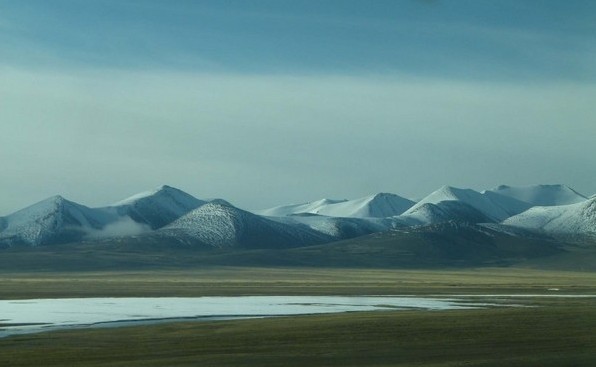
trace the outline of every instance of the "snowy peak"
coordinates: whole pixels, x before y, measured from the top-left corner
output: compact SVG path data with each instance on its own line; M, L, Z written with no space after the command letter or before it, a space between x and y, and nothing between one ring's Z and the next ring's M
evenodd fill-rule
M471 189L463 189L447 186L443 186L423 199L407 211L405 213L406 216L413 215L425 204L432 204L437 205L443 202L454 201L464 203L480 212L484 216L492 221L499 222L515 214L517 214L531 207L515 199L506 197L492 193L480 193Z
M358 200L353 200L352 204L354 208L353 212L345 216L352 217L375 217L379 218L397 216L403 213L415 204L413 201L391 193L380 193L375 195Z
M533 206L547 206L566 205L573 204L585 201L587 197L564 185L558 184L552 185L538 185L511 187L513 186L502 185L490 191L519 200L527 203Z
M228 203L210 202L188 213L161 230L159 232L190 237L199 242L208 246L221 248L228 247L263 248L275 247L279 248L300 246L328 242L331 238L302 225L292 225L276 222L237 208Z
M298 214L307 213L311 213L315 214L319 212L323 208L327 206L347 201L348 200L343 200L325 199L327 198L315 201L303 203L280 206L274 207L272 208L254 211L256 214L265 216L276 217L280 217Z
M161 227L205 203L179 190L166 185L159 188L133 196L121 202L116 206L100 208L90 208L70 201L58 195L49 198L14 213L0 220L0 245L9 246L24 244L36 246L41 245L72 242L90 238L100 238L133 235Z
M255 212L261 215L278 217L299 214L307 213L338 217L351 217L362 218L371 217L382 218L400 215L409 208L414 205L414 202L394 194L386 193L381 193L352 200L336 200L324 199L308 203L277 207Z
M168 198L174 201L178 201L182 203L199 202L199 200L179 189L166 185L162 185L153 190L145 191L134 195L111 205L114 207L128 205L133 205L139 202L150 200L156 200Z
M426 197L420 201L409 210L414 210L426 203L437 204L444 201L450 201L475 202L482 202L481 194L473 190L469 189L462 189L449 186L443 186Z
M19 215L24 214L36 216L58 211L59 211L65 206L77 206L78 204L70 201L59 195L56 195L45 199L31 205L10 215Z
M47 220L54 219L59 222L71 225L78 225L90 227L98 227L102 225L104 219L102 215L94 213L93 210L87 207L65 199L61 196L57 195L41 201L28 207L14 213L7 217L9 226L22 225L27 225L31 222L40 223Z
M214 247L228 247L236 245L237 239L242 234L245 214L241 211L229 205L221 203L208 203L188 213L167 226L165 229L182 230L203 242Z
M592 198L579 203L559 206L540 206L531 208L525 212L505 220L502 224L529 229L542 231L555 234L591 234L596 235L596 198Z
M492 222L492 219L487 216L477 209L461 201L453 200L440 201L436 204L430 203L426 203L422 204L400 216L399 219L411 225L426 225L447 222L476 223L485 223Z
M194 209L206 203L180 190L167 185L163 185L153 190L144 192L134 195L111 206L121 215L127 215L137 222L149 225L153 229L160 228L168 224Z
M65 199L60 196L53 196L14 213L4 218L4 229L0 234L0 242L11 245L20 244L37 245L58 242L64 242L81 239L90 231L101 229L115 218L108 212L92 209Z
M382 193L361 198L334 203L322 206L315 211L310 212L316 214L337 217L347 217L364 218L371 217L382 218L400 215L409 208L414 205L414 202L394 194Z
M459 200L460 197L475 195L477 193L473 190L469 189L462 189L446 185L445 185L440 188L434 192L429 195L429 197L435 197L437 201L455 200Z
M55 205L57 206L62 205L66 202L72 203L60 195L55 195L39 202L39 203L33 205Z

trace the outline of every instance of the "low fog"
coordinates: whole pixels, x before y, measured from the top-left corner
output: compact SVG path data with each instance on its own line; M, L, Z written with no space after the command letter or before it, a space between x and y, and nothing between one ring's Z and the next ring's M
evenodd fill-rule
M123 217L116 222L106 225L102 230L89 230L88 234L86 235L86 239L96 239L118 237L122 236L137 235L147 232L151 231L151 228L147 225L136 222L129 217Z

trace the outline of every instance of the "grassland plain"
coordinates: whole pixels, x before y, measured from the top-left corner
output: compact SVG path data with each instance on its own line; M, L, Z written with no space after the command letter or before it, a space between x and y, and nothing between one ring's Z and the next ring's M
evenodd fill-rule
M492 308L479 310L372 312L213 322L182 322L119 328L59 331L0 339L0 366L595 366L596 360L596 299L527 298L513 302L536 307ZM416 270L212 267L199 269L110 272L70 272L4 273L0 275L0 299L111 296L156 296L336 294L414 294L418 295L453 294L596 294L596 273L546 271L508 268L452 270Z
M528 269L498 268L427 270L290 268L213 267L205 267L196 269L83 272L0 272L0 299L11 299L82 297L204 296L257 295L410 295L455 294L486 294L537 293L596 294L596 272L549 271Z
M528 308L504 308L457 311L410 311L357 313L233 321L175 323L113 329L72 330L12 337L0 340L0 365L7 366L434 366L596 366L596 305L592 299L575 300L550 304L543 300L542 307Z

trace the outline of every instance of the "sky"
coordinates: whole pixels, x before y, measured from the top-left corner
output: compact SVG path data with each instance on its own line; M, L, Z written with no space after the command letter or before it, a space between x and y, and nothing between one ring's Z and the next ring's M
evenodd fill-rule
M247 210L325 198L353 198L389 191L416 200L445 185L483 190L503 184L516 185L563 183L587 195L596 194L596 1L505 0L358 0L193 1L189 0L0 0L0 216L56 194L89 206L103 206L166 183L202 199L221 197Z

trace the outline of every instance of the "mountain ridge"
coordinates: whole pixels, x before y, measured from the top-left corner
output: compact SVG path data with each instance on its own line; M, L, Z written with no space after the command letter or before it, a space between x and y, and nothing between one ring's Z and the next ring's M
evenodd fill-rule
M168 235L172 241L214 248L234 247L255 248L261 246L281 248L312 245L358 237L408 227L429 227L448 222L499 225L520 237L532 232L591 234L596 231L596 216L593 201L564 185L540 185L517 187L502 185L494 189L480 192L474 190L443 186L416 203L395 194L381 193L350 200L323 199L307 203L282 206L251 212L240 209L222 199L202 200L171 186L163 185L151 190L142 192L105 207L91 208L68 200L59 195L54 196L0 218L0 247L19 245L33 246L114 238L122 239L136 237L168 242ZM555 203L572 201L576 203L563 205L534 206L529 202Z
M217 248L233 247L252 248L264 248L273 247L286 248L330 242L332 239L312 230L305 226L294 226L270 220L266 218L235 207L231 204L219 202L210 202L186 214L160 230L162 233L170 231L181 233L202 243Z
M596 197L579 203L557 206L536 206L521 214L506 219L502 224L550 233L559 234L583 234L596 235Z
M0 233L0 242L15 244L35 245L60 241L60 237L67 237L72 240L79 240L83 238L91 231L100 230L106 225L113 222L117 219L113 214L103 210L96 210L68 200L59 195L55 195L11 214L3 218L4 228Z
M296 214L308 213L338 217L386 217L399 215L415 204L414 202L395 194L387 193L379 193L372 195L350 200L341 200L323 199L311 202L299 204L295 204L254 211L256 214L268 216L286 216Z
M493 221L499 222L509 217L514 213L518 213L526 210L530 207L515 199L492 193L481 193L471 189L463 189L450 186L443 186L427 196L413 206L403 214L407 216L412 214L425 204L432 204L436 205L448 201L458 201L466 204L474 208Z
M555 206L579 203L589 198L581 194L566 185L560 184L543 185L513 186L501 185L494 189L488 191L511 197L521 201L526 202L534 206Z
M192 210L208 202L200 200L185 192L167 185L162 185L155 189L137 194L109 206L106 208L111 208L121 215L127 215L137 222L145 224L155 230L164 226L172 222Z

